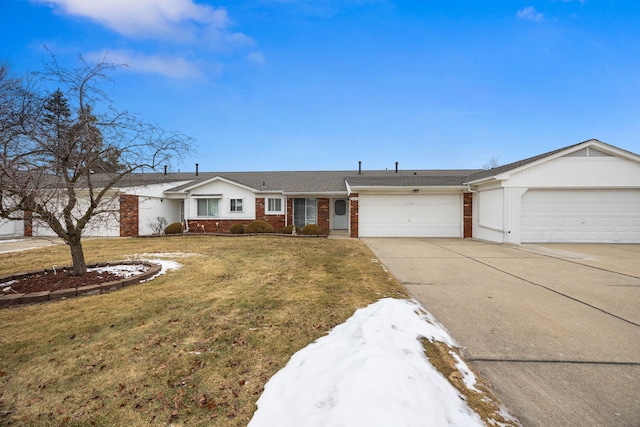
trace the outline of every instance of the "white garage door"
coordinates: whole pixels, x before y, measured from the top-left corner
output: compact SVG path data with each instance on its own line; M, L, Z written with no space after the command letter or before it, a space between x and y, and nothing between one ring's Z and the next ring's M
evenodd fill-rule
M360 194L359 199L358 222L359 236L364 237L462 237L461 227L462 223L462 198L460 194L429 195L364 195Z
M527 190L522 199L522 242L589 242L640 243L640 190Z

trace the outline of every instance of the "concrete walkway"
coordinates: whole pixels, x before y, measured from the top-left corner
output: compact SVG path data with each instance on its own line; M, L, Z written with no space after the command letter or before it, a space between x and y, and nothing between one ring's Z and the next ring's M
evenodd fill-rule
M4 237L0 239L0 253L15 252L32 249L54 245L63 244L62 239L55 237Z
M495 393L526 426L640 426L640 245L572 245L508 246L461 239L424 239L366 238L363 239L390 272L400 280L411 294L444 325L464 349L465 356L478 371L492 382Z

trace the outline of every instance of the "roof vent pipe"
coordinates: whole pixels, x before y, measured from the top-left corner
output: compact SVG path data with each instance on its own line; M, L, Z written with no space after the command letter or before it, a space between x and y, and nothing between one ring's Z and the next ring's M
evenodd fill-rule
M167 173L167 165L164 165L164 174L166 177Z
M199 174L199 165L197 162L195 165L195 175L198 176Z
M396 161L395 164L395 173L398 173L398 163L400 163Z
M361 174L361 167L362 161L358 161L358 174Z

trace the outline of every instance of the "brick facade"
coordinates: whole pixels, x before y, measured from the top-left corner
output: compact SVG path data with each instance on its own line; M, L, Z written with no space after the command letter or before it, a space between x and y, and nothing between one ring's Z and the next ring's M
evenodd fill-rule
M317 225L322 229L324 234L328 235L330 231L330 202L328 198L317 198Z
M354 193L349 196L350 208L350 237L354 238L358 238L358 193Z
M289 225L293 225L293 199L291 198L287 198L286 201L286 210L287 224Z
M32 212L30 211L25 211L24 213L23 228L23 232L25 237L32 237L33 235L33 227Z
M473 193L463 193L463 238L471 238L473 233L472 230L472 205Z
M237 220L211 219L192 219L187 221L189 226L189 233L230 233L231 226L235 224L241 224L246 226L254 221L253 219Z
M235 224L241 224L246 226L253 222L253 219L231 220L233 219L217 219L194 219L188 220L189 228L189 232L194 233L230 233L231 227ZM285 227L285 215L289 215L289 200L287 200L287 214L266 214L265 198L256 198L255 203L255 220L263 220L272 225L277 233Z
M139 198L135 195L120 195L119 199L120 205L120 237L131 237L139 235Z
M266 202L265 198L256 198L256 219L264 220L273 226L276 231L278 231L285 227L285 214L266 214L266 208L265 206Z

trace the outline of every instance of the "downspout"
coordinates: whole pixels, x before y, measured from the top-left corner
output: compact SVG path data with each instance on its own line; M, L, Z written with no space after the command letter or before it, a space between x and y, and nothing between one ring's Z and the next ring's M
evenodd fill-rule
M185 215L184 220L185 226L185 230L184 232L188 233L189 229L189 225L188 221L189 215L189 200L190 202L189 195L189 191L186 191L186 197L184 202L185 206L184 207Z
M284 193L285 197L285 210L284 214L285 218L285 227L289 226L288 225L288 201L289 199L287 195L285 194Z

